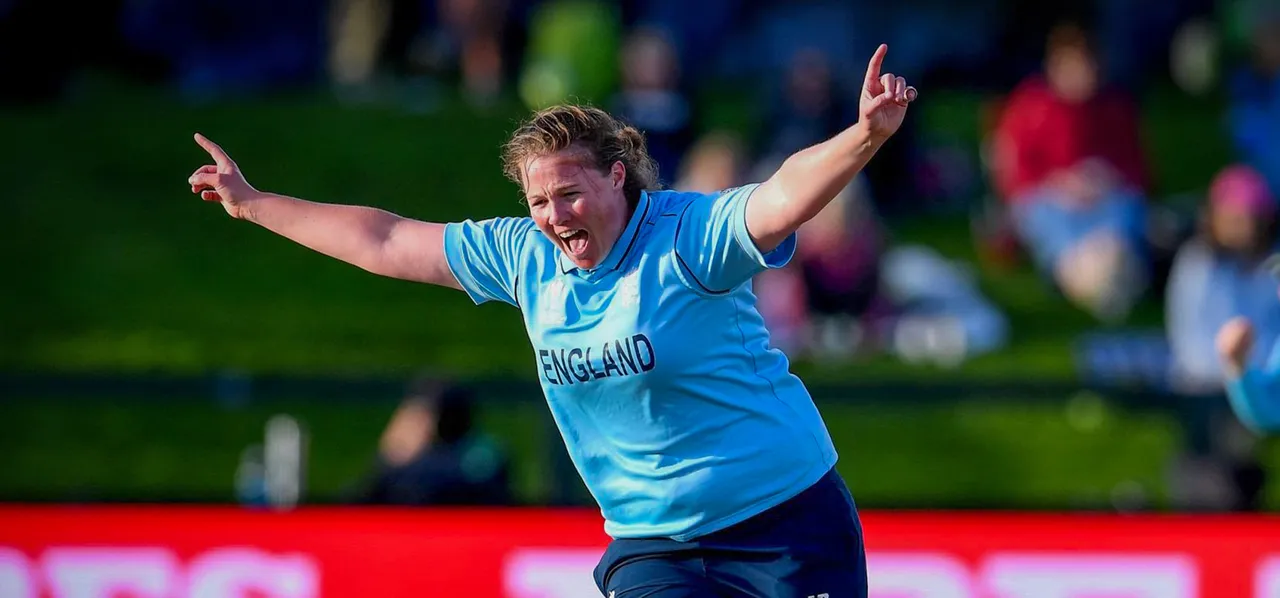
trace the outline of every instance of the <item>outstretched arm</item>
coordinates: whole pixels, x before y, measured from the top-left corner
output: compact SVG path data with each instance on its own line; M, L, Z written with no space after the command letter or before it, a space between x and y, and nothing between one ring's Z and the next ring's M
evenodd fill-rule
M788 158L774 175L759 186L750 197L746 206L746 227L751 239L761 251L766 253L776 248L802 225L818 214L865 166L886 140L896 132L902 124L909 103L917 98L916 88L908 86L903 78L880 72L888 46L881 45L870 60L860 100L859 121L827 141L800 151Z
M208 201L218 201L232 217L253 222L311 249L380 275L461 289L447 264L444 248L444 225L404 218L383 210L367 207L319 203L277 194L260 192L248 184L236 163L216 144L198 133L194 138L212 157L215 164L201 167L189 179L193 191Z
M1273 349L1265 368L1261 370L1247 366L1247 358L1252 349L1253 337L1251 328L1246 321L1237 319L1223 326L1218 338L1218 348L1223 358L1226 377L1226 390L1231 407L1243 424L1257 433L1280 432L1280 343Z

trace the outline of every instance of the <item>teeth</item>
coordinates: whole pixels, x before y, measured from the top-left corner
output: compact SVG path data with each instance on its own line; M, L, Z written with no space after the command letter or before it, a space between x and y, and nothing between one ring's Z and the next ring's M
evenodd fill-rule
M576 230L562 232L558 235L563 239L567 239L566 240L581 231L581 229L574 229Z

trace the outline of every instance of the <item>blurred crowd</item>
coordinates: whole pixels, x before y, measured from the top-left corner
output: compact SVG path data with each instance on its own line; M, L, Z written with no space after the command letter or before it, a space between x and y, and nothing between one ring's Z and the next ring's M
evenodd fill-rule
M885 220L924 211L939 194L979 196L974 241L993 264L1025 260L1054 292L1107 327L1125 323L1139 301L1156 301L1165 308L1165 368L1175 388L1196 392L1217 389L1222 379L1213 336L1232 316L1249 316L1263 348L1280 339L1280 295L1277 291L1277 196L1280 191L1280 1L1253 0L1122 0L1019 2L1004 0L873 2L862 0L306 0L121 0L85 6L84 25L68 25L59 2L0 0L0 99L44 102L70 92L73 72L97 60L124 64L132 74L173 85L192 101L324 84L345 103L391 102L429 113L454 89L479 111L510 94L532 107L579 98L603 105L644 131L666 186L710 192L762 179L791 153L822 140L854 122L864 65L878 42L890 44L889 69L915 83L927 100L931 88L968 88L993 99L983 105L981 146L973 150L974 184L955 183L950 163L923 148L915 117L859 178L803 230L797 256L789 267L764 274L755 284L761 307L778 345L798 355L833 361L886 351L906 360L953 364L1005 345L1011 330L1000 305L985 295L971 264L955 261L930 246L898 243ZM389 428L365 499L390 502L421 501L432 489L403 481L445 470L480 501L504 501L488 483L502 475L501 458L466 433L470 418L448 391L414 389ZM1225 99L1226 114L1204 116L1221 121L1232 152L1189 202L1178 202L1156 176L1142 126L1142 91L1168 78L1197 94L1207 79ZM708 127L698 99L715 85L749 97L760 115L749 132ZM1223 73L1215 79L1202 76L1208 62Z
M1154 300L1167 308L1163 369L1179 388L1211 387L1220 375L1212 335L1230 316L1245 315L1257 324L1261 347L1280 335L1280 301L1268 263L1275 241L1276 191L1280 181L1280 3L1270 0L1134 0L1028 3L994 0L912 2L737 0L278 0L119 0L85 8L97 34L66 22L57 3L28 0L0 0L0 99L42 102L70 92L77 70L98 61L174 86L192 101L326 85L345 103L391 102L429 113L452 91L481 111L506 94L532 108L579 99L603 105L644 131L665 185L709 192L764 178L791 153L822 140L854 122L864 61L881 41L890 44L889 68L923 89L963 89L982 93L981 140L967 160L925 145L919 118L912 118L857 181L805 229L795 263L758 281L759 299L779 345L802 356L840 360L867 353L890 352L904 359L952 364L1005 345L1011 332L1000 305L985 297L970 264L958 263L926 245L903 245L890 238L884 219L927 212L950 195L978 215L972 232L981 256L998 265L1025 259L1052 291L1106 325L1124 324L1137 303ZM1221 120L1232 150L1216 179L1203 181L1192 202L1170 201L1171 190L1154 177L1140 98L1145 89L1171 79L1195 94L1212 84L1227 101ZM728 91L756 108L750 131L707 124L705 95Z

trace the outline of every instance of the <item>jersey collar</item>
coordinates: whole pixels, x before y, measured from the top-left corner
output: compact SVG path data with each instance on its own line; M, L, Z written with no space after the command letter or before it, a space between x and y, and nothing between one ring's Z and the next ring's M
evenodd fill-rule
M639 201L630 220L604 260L595 268L591 270L583 270L576 266L562 251L558 251L558 256L561 272L567 274L576 270L586 273L603 273L613 271L623 262L634 246L641 225L646 219L651 204L647 191L641 191Z

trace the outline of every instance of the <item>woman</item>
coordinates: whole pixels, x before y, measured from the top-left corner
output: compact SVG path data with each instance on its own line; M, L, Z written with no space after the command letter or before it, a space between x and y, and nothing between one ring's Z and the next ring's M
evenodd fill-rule
M1180 247L1175 257L1166 294L1166 320L1174 361L1176 382L1191 391L1221 386L1223 372L1220 360L1214 349L1214 336L1231 318L1244 317L1253 323L1261 343L1270 347L1280 336L1280 300L1276 292L1276 283L1263 261L1276 250L1277 206L1261 174L1246 165L1232 165L1219 172L1210 185L1203 223L1203 232ZM1262 366L1266 356L1256 356L1249 365Z
M598 110L564 105L541 111L517 130L504 150L505 172L524 190L531 216L445 224L412 221L373 208L320 204L254 190L225 152L200 135L197 139L217 164L199 168L190 180L193 192L300 244L378 274L463 289L477 303L496 299L520 308L533 346L544 393L576 467L603 511L606 532L614 538L596 570L596 583L607 596L675 597L725 594L751 596L866 596L867 584L861 530L850 492L835 471L836 453L820 416L802 383L788 372L786 356L771 348L748 281L760 271L785 265L795 250L797 228L818 213L865 165L900 125L916 92L900 77L880 73L887 47L882 45L871 59L864 84L859 122L826 142L796 153L766 182L712 194L656 191L656 171L639 132Z
M1002 111L993 140L993 172L996 191L1008 203L1015 230L1037 266L1070 301L1103 320L1122 321L1145 290L1151 267L1145 251L1146 190L1149 178L1138 127L1137 109L1131 97L1103 85L1099 62L1089 35L1077 25L1065 23L1056 26L1047 39L1043 73L1027 77L1012 91Z

